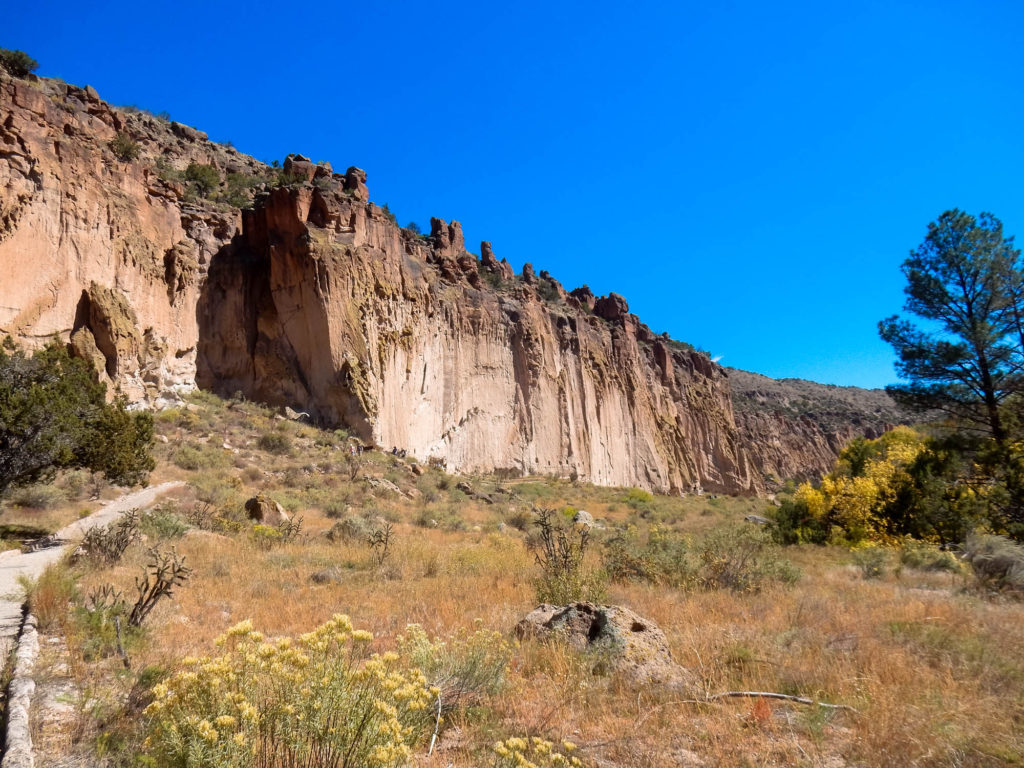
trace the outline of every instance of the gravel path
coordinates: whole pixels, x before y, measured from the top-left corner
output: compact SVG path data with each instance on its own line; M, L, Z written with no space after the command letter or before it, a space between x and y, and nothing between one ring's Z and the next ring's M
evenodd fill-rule
M177 480L126 494L109 502L96 512L61 529L56 535L67 544L28 553L12 550L0 553L0 659L6 660L15 641L21 624L24 591L18 580L20 576L37 578L47 566L59 560L70 546L76 545L90 527L108 524L118 516L134 508L144 508L152 504L160 495L185 485Z

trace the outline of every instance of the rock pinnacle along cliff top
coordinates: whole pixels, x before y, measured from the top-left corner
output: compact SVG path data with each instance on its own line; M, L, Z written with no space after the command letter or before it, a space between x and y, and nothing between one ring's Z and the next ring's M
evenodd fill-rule
M442 460L451 470L558 474L602 484L635 485L663 491L763 492L784 478L816 475L828 469L844 441L859 434L875 435L900 417L884 395L873 394L868 408L791 407L825 402L821 385L795 385L722 369L701 352L650 331L617 294L597 298L584 288L568 292L552 277L527 265L519 277L486 241L477 256L467 250L459 223L433 219L429 236L398 227L389 212L370 201L366 172L354 167L341 174L293 154L279 171L207 138L202 132L146 113L109 106L92 90L40 78L0 80L0 331L32 345L58 335L132 400L161 404L196 386L302 409L326 426L346 425L368 442Z

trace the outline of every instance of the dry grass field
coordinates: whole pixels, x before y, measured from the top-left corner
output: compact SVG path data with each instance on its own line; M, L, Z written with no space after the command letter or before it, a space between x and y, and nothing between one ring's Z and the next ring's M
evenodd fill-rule
M340 613L373 634L372 650L391 651L409 623L440 639L481 627L509 636L516 622L536 606L537 565L527 546L531 507L585 509L607 528L595 532L585 557L588 569L601 569L606 541L630 525L636 542L665 531L694 547L706 536L766 510L762 500L718 497L655 498L634 489L600 488L551 479L459 478L426 467L417 475L408 460L377 452L351 457L348 436L282 420L260 406L200 395L186 407L157 415L159 466L152 480L184 479L190 487L141 519L145 540L133 544L114 565L66 564L42 577L32 597L45 634L66 636L71 677L77 690L73 721L60 748L106 765L142 765L148 687L181 668L184 657L216 654L216 637L246 618L269 638L302 635ZM996 766L1024 764L1024 604L976 590L966 572L920 570L900 563L898 552L889 553L877 578L867 578L848 550L836 547L792 547L765 554L792 563L801 575L795 582L768 580L759 589L737 590L634 580L606 582L604 602L627 606L663 628L676 661L696 673L700 686L687 694L593 674L591 659L562 646L530 641L514 644L502 686L446 714L432 755L428 753L432 724L413 745L413 764L438 767L503 765L491 745L519 735L573 743L576 757L587 766ZM106 584L130 597L153 545L183 554L192 576L168 599L160 602L140 630L125 631L129 670L118 656L113 628L84 606ZM241 513L243 502L260 491L280 502L302 529L285 536L252 527ZM853 708L847 711L761 698L709 698L718 692L751 690L792 694ZM391 550L381 562L365 535L392 526Z

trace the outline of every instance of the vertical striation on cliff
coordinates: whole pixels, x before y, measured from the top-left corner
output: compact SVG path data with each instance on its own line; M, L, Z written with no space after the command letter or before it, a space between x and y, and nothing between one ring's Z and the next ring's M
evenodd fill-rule
M459 223L433 219L431 236L421 237L397 227L380 208L346 192L347 182L275 188L244 213L241 238L212 262L199 304L199 385L229 392L239 390L266 402L303 405L325 423L347 423L376 445L402 447L421 457L435 456L461 471L503 470L573 476L603 484L638 485L667 491L697 488L755 493L760 488L739 444L724 371L701 354L656 337L630 313L622 297L603 297L593 312L547 275L518 280L485 243L481 260L467 252Z
M793 420L773 409L735 407L729 373L695 350L649 331L617 293L597 298L586 287L567 292L552 276L527 264L519 278L485 241L478 257L467 250L459 223L433 219L429 236L400 229L386 211L370 202L365 171L353 167L343 174L299 156L289 156L280 173L193 129L143 113L109 107L90 90L51 81L1 78L0 83L0 331L32 344L58 334L133 400L170 403L182 391L198 386L307 410L325 425L348 425L369 442L443 460L452 470L551 473L609 485L636 485L663 491L763 492L779 477L819 473L832 460L843 437L880 428L873 417L858 425ZM187 167L210 166L221 184L207 200L187 182ZM135 143L139 157L124 161L112 149L115 136Z

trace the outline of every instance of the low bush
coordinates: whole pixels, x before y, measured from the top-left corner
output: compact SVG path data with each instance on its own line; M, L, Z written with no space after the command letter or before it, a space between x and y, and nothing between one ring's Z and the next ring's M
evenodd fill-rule
M885 548L874 544L868 544L852 549L852 558L855 565L860 569L862 577L866 579L878 579L885 575L889 559L889 553Z
M58 488L52 485L44 483L37 484L14 488L8 495L9 503L13 506L41 510L48 509L61 505L66 499L65 494Z
M116 158L124 162L129 162L138 158L140 154L140 145L136 142L126 133L122 132L118 132L115 137L109 142L109 146Z
M369 656L372 634L354 629L347 616L337 615L327 623L297 639L282 638L270 643L247 622L234 626L216 642L223 652L218 657L184 660L185 668L153 688L154 700L145 710L148 734L144 748L154 768L200 765L212 768L254 768L262 766L402 766L409 761L413 748L435 723L432 707L439 689L429 687L425 674L396 652Z
M180 446L172 455L171 459L180 468L189 471L202 471L227 466L228 462L227 456L223 450L207 444L200 444L196 446L186 444Z
M645 542L634 527L618 532L605 543L602 555L605 569L611 578L618 581L638 580L685 589L714 589L725 588L737 591L758 591L771 582L791 583L799 577L799 572L787 561L779 558L769 534L760 528L745 523L715 530L696 542L681 534L656 526L652 527Z
M291 450L292 443L290 437L285 433L278 431L264 433L258 440L259 448L268 452L280 455L288 454Z
M736 591L755 592L772 582L790 584L799 579L800 573L791 563L779 557L768 533L759 527L744 523L717 529L704 538L696 549L698 567L696 578L698 585L704 588L726 588Z
M653 495L647 491L637 488L630 488L622 500L631 508L637 511L641 511L647 509L653 501Z
M572 742L563 741L559 747L553 742L535 736L533 737L514 737L495 743L492 748L495 758L492 765L497 768L578 768L584 764L579 759L571 754L576 748Z
M349 543L367 541L373 531L373 527L365 517L352 514L346 514L325 533L329 541L340 541Z
M398 641L400 654L424 672L430 684L437 688L443 711L479 703L485 696L497 693L503 685L513 649L500 633L482 629L470 633L463 631L447 641L431 640L420 625L410 625Z
M148 511L141 516L139 527L142 533L153 538L162 539L179 538L188 530L189 525L178 511L177 506L171 503L163 503Z
M683 588L692 584L696 576L695 567L690 556L690 542L685 536L657 527L651 529L646 541L642 540L636 528L632 526L623 531L619 531L604 543L602 555L605 570L613 581L643 581Z
M975 578L981 587L1001 591L1024 592L1024 546L1002 536L981 534L974 534L969 536L964 546L963 558L970 566Z
M599 602L604 598L605 573L588 567L585 561L588 548L591 541L589 528L585 526L575 526L553 509L537 508L534 515L535 532L527 540L527 546L533 553L541 572L534 582L538 602L561 605L580 600Z
M525 508L515 508L509 511L505 518L505 522L512 527L521 531L527 531L533 520L533 513L529 510Z
M900 563L904 566L920 570L933 571L946 571L959 574L963 569L963 563L952 552L943 550L935 545L913 539L905 538L900 550Z

